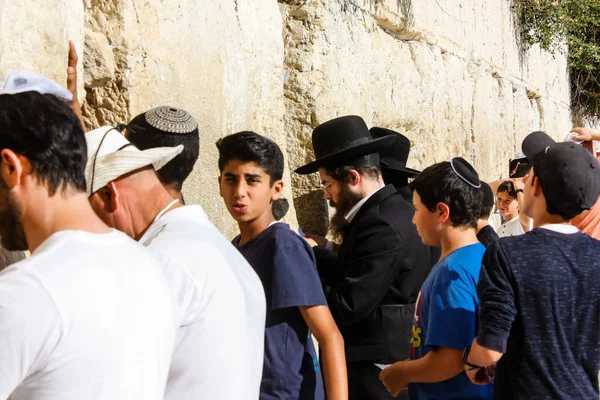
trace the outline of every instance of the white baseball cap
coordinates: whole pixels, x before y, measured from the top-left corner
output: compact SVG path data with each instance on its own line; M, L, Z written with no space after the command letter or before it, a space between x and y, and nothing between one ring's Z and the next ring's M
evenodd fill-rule
M16 94L31 91L35 91L41 94L50 94L60 98L66 101L72 101L72 94L65 88L52 80L41 75L30 71L12 71L7 76L0 91L0 94Z

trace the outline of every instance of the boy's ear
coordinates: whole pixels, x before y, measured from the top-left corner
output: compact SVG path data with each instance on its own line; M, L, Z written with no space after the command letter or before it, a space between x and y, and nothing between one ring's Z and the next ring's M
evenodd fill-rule
M273 183L272 188L272 195L271 200L274 201L279 199L282 193L283 187L284 189L285 184L283 180L278 180Z
M440 224L444 224L449 220L450 216L450 211L449 207L446 203L440 202L436 205L436 212L438 216Z
M530 179L532 179L532 184L531 182L533 189L532 187L533 196L537 197L541 195L543 192L542 193L542 188L540 182L540 181L537 176L533 175L535 176L530 176L529 180Z

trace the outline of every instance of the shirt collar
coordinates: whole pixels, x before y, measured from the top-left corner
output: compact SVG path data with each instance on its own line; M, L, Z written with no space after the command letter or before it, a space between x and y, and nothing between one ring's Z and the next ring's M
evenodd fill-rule
M567 234L571 234L579 232L578 228L572 225L564 224L547 224L539 227L545 229L560 233Z
M368 195L355 204L349 212L345 214L345 218L348 223L351 223L354 218L363 205L367 202L369 198L373 196L376 193L383 188L383 187Z

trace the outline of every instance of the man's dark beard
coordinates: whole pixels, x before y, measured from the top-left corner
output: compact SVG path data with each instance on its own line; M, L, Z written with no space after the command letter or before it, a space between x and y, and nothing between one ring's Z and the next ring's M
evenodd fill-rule
M350 191L349 185L341 184L339 195L339 200L336 204L331 199L329 203L331 207L335 207L336 210L333 216L330 220L329 227L329 233L334 242L341 243L344 238L345 229L350 224L346 221L345 216L362 198L358 195Z
M19 216L21 214L19 206L4 181L0 178L0 237L3 248L10 251L23 251L28 249L28 244Z

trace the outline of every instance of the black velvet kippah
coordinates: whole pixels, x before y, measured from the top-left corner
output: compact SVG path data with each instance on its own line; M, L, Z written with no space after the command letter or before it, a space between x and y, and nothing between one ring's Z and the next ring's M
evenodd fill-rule
M481 188L481 183L478 175L476 171L466 160L461 157L455 157L450 160L450 164L455 174L465 182L471 186L478 189Z

